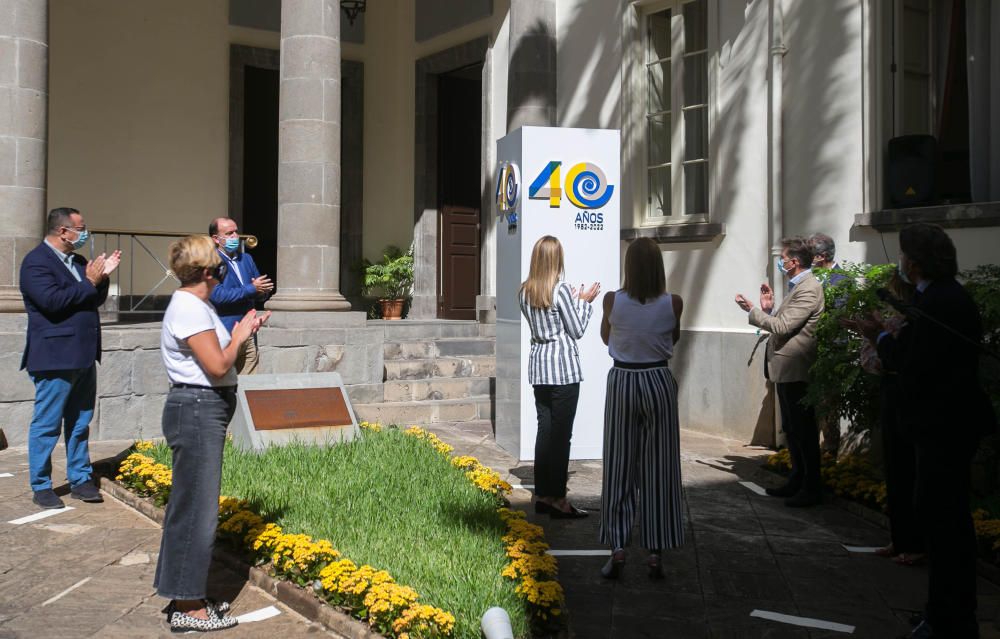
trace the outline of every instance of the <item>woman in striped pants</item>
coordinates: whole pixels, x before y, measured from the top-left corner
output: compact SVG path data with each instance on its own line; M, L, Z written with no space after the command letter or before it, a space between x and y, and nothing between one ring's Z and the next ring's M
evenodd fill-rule
M617 578L624 566L626 548L629 544L638 502L641 496L640 544L649 551L647 566L650 577L662 577L661 551L683 544L682 492L680 471L677 384L668 367L674 345L680 337L681 297L666 292L665 275L661 252L653 239L641 238L631 244L626 253L624 287L604 297L601 335L615 363L608 376L605 412L604 454L600 540L612 548L612 556L601 571L606 578Z
M534 389L538 426L535 449L535 509L537 513L547 513L553 518L578 518L587 516L586 511L574 507L566 498L570 443L582 376L576 340L582 337L593 311L591 304L599 292L599 284L595 283L584 292L582 284L579 291L560 280L564 269L563 250L557 238L544 235L533 247L527 280L523 282L519 294L520 308L528 323L531 333L528 378Z

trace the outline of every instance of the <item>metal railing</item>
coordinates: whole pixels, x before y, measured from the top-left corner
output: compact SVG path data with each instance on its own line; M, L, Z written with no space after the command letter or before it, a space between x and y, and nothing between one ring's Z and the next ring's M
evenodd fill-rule
M167 264L167 254L163 239L171 241L194 234L179 232L126 230L121 229L90 229L90 258L103 253L108 254L116 250L122 250L122 262L111 276L111 290L105 311L122 315L160 315L166 310L156 304L157 295L168 296L172 291L159 291L160 287L169 280L180 283ZM241 235L241 251L257 246L257 237L250 235ZM159 248L163 252L158 255Z

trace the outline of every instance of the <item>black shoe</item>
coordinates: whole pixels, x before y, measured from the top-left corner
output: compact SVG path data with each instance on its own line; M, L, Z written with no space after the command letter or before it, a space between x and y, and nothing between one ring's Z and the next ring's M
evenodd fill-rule
M936 636L928 622L924 619L915 627L913 629L906 637L910 639L932 639Z
M54 491L50 488L36 491L34 491L32 501L43 508L48 509L58 509L66 507L64 503Z
M664 578L664 574L662 566L662 562L661 553L658 551L651 551L647 560L647 569L649 578L654 579L660 579Z
M791 497L795 495L799 492L799 488L791 485L792 484L786 484L778 488L766 488L765 491L768 496L784 498Z
M103 502L103 498L100 493L100 491L89 481L72 488L71 493L72 498L91 503L98 503Z
M569 505L570 511L564 511L556 507L552 507L549 514L552 519L576 519L585 518L589 516L588 512L582 509L576 507L571 504Z
M547 514L556 509L555 507L548 503L537 499L534 503L534 512L537 514Z
M785 499L784 504L787 507L799 508L800 507L808 507L820 504L822 500L821 494L804 491L801 491L794 496Z

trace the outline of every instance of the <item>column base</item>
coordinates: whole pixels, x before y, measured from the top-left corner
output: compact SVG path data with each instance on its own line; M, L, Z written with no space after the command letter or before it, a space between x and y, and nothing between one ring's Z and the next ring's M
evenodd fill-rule
M25 308L22 296L19 290L14 287L2 287L0 290L0 313L25 313Z
M352 307L349 301L344 298L339 292L329 293L310 293L280 293L268 301L265 305L266 309L282 311L350 311Z

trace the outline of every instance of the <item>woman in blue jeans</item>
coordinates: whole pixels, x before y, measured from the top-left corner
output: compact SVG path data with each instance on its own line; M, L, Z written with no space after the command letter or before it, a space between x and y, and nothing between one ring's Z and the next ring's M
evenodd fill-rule
M563 250L557 238L546 235L537 241L532 250L528 279L522 284L519 297L521 311L527 320L531 333L528 378L534 389L538 426L535 448L534 472L535 478L535 512L548 514L553 518L579 518L587 516L587 512L573 506L566 499L570 444L582 373L576 341L582 337L593 311L591 304L599 292L599 284L595 283L584 292L582 284L579 291L560 280L564 270Z
M166 609L172 631L210 631L236 626L236 619L225 615L229 604L214 604L205 598L218 516L223 450L227 428L235 410L237 374L233 366L241 347L267 319L270 313L258 317L251 309L229 334L209 300L212 289L224 278L226 268L211 239L206 236L189 236L170 246L170 268L182 284L173 295L164 317L161 333L161 352L170 383L162 420L163 433L172 451L173 484L165 518L154 585L159 595L172 600Z

